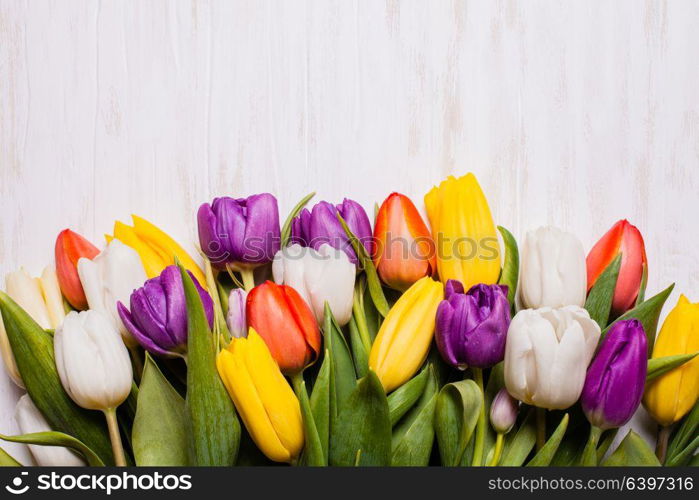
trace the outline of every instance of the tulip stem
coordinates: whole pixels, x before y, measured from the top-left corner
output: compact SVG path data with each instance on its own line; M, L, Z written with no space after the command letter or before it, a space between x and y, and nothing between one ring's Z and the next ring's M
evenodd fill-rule
M499 462L502 452L504 441L504 433L497 433L495 447L489 466L496 466Z
M243 281L244 289L248 292L252 290L255 287L254 272L252 269L241 269L240 272Z
M536 450L539 451L545 445L546 441L546 409L537 407L536 410L536 421L537 425L536 444Z
M660 463L663 464L665 463L666 456L669 438L670 436L670 426L660 426L657 438L656 455Z
M353 312L358 332L364 348L367 354L371 351L371 341L366 320L366 316L364 310L363 305L360 300L361 289L355 288L353 300Z
M113 451L116 466L126 466L125 456L123 446L120 435L119 427L115 408L105 409L104 412L107 422L109 434Z
M583 453L580 465L585 466L597 466L597 448L600 437L602 433L602 429L593 425L591 427L589 437Z
M474 378L483 396L483 402L480 408L477 424L475 438L474 451L473 455L472 466L481 466L483 463L483 455L487 422L486 421L485 398L483 378L483 373L481 368L472 368Z

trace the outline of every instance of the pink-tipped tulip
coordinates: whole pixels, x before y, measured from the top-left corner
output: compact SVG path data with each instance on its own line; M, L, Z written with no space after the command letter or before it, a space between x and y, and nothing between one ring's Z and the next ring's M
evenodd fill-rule
M634 306L641 284L644 270L648 266L643 238L639 230L624 219L616 223L594 246L587 257L587 279L589 291L603 272L618 255L622 255L621 265L613 299L612 310L613 316L619 316Z

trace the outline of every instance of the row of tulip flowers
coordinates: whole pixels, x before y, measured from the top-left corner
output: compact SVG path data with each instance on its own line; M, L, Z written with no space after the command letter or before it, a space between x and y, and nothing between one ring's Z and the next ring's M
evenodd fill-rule
M349 198L337 206L323 201L305 209L313 194L301 200L281 226L275 196L261 193L244 199L221 197L200 206L197 216L202 268L177 242L147 220L134 216L132 227L117 221L103 251L67 228L57 236L54 263L35 279L23 269L6 275L6 293L0 291L0 345L7 374L28 392L18 402L15 414L22 435L0 438L27 444L39 465L218 465L288 463L296 465L675 465L697 464L699 413L699 307L682 295L655 338L659 316L672 286L646 300L647 262L642 234L625 220L616 223L586 255L576 236L549 226L527 233L520 251L513 235L494 223L486 199L473 174L457 178L449 177L424 196L431 231L410 199L394 192L375 211L374 230L365 209ZM659 427L655 452L632 430L616 441L617 429L629 421L642 402ZM0 463L19 464L0 448Z

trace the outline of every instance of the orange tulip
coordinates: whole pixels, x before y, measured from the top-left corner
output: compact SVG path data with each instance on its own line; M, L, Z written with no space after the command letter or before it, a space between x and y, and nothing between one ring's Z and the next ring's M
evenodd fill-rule
M320 351L321 338L320 331L313 312L297 291L287 285L279 285L268 281L250 290L248 294L246 306L246 314L249 327L253 328L263 339L284 375L292 375L299 372L316 359Z
M56 241L55 248L56 271L61 291L70 304L80 311L88 308L87 300L77 271L77 263L80 258L85 258L92 259L99 254L99 249L83 237L69 229L65 229L59 233Z
M395 192L388 196L379 209L374 230L374 248L372 252L375 266L381 279L390 287L402 291L407 290L413 283L426 276L432 276L437 268L435 246L428 229L411 200L404 195Z
M614 294L612 306L612 312L614 316L619 316L634 306L640 288L644 270L647 266L647 260L643 238L639 230L625 219L616 223L594 246L587 257L587 279L589 291L602 273L618 255L622 255L621 265Z

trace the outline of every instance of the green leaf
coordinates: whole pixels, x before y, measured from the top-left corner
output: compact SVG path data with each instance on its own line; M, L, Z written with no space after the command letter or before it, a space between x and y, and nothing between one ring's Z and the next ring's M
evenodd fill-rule
M480 409L483 404L483 395L477 384L473 380L469 379L448 384L443 387L439 393L437 400L435 414L435 427L442 464L449 466L456 466L460 463L466 447L472 436L478 420Z
M622 256L620 253L607 267L599 277L591 289L585 303L585 308L589 313L591 318L596 321L601 328L605 328L607 325L612 306L614 294L621 265Z
M327 349L326 349L321 367L315 381L310 399L310 405L324 457L328 457L330 425L330 384L332 365L332 360Z
M240 441L240 426L235 409L218 374L216 366L216 354L213 339L199 294L190 276L182 265L178 263L183 282L187 307L188 327L188 361L186 402L185 406L187 415L186 421L189 440L189 464L201 466L220 466L231 465L235 463Z
M11 442L35 445L52 446L58 446L72 449L82 456L90 466L105 466L104 462L87 446L79 440L62 432L48 431L15 436L8 436L0 434L0 439Z
M686 465L685 462L689 461L699 447L699 436L695 436L695 438L682 450L677 453L670 459L666 461L666 466L679 466Z
M366 273L369 292L373 302L378 312L385 318L390 308L383 292L382 286L376 269L371 258L368 254L364 246L352 232L340 214L335 214L343 228L357 256L362 268Z
M355 318L356 317L352 316L349 323L350 341L354 363L357 375L360 378L364 376L368 373L368 354L361 339Z
M604 338L609 330L616 322L633 318L639 320L642 324L647 337L648 353L652 353L659 317L664 304L674 287L674 283L664 290L622 315L609 325L603 332L600 341Z
M106 465L114 465L113 454L103 415L99 412L85 410L76 405L64 390L55 366L53 343L53 337L48 334L20 307L6 293L0 292L0 309L11 348L24 384L32 400L44 416L52 429L73 436L94 451Z
M230 342L231 335L226 323L225 316L227 309L227 296L225 297L226 305L226 311L224 311L220 294L219 293L219 285L214 275L212 266L210 261L204 254L203 257L205 266L206 287L213 301L214 317L214 330L217 335L216 341L219 341L219 335L223 335L226 341Z
M682 365L691 360L699 354L699 352L694 353L674 355L657 358L648 359L646 382L647 383L663 374L668 372Z
M281 249L287 246L291 233L291 225L293 220L303 209L310 200L314 197L316 193L312 192L307 195L298 202L291 211L288 216L282 227L281 232Z
M696 436L699 431L699 400L686 417L685 416L677 430L674 434L669 444L667 454L667 462L671 462L675 455L682 452L688 445L692 439Z
M641 283L635 304L636 307L640 305L643 301L644 302L648 276L648 266L644 262L643 267L642 278Z
M138 397L136 416L133 423L132 440L135 459L138 466L186 466L188 462L188 438L186 432L187 413L185 407L185 401L169 383L149 354L146 354L146 359Z
M504 466L521 466L524 462L534 447L536 439L536 424L535 420L536 408L531 408L522 424L513 438L507 445L500 460L499 465Z
M392 427L396 424L420 398L424 391L429 377L429 373L431 365L427 365L419 374L395 390L388 396L389 414Z
M419 403L406 415L394 429L392 441L392 455L391 466L428 466L434 440L434 415L439 388L433 368L428 364L428 378L426 386Z
M0 446L0 467L21 467L22 465L10 455L2 448Z
M303 453L303 465L318 467L327 465L327 460L316 426L302 372L292 376L293 387L300 404L303 421L305 441Z
M568 427L569 417L568 413L566 413L554 432L545 444L528 463L527 466L548 466L556 453Z
M512 312L514 313L516 292L518 283L519 269L519 252L517 243L515 238L507 229L502 226L497 227L502 236L506 252L502 270L500 278L498 282L499 284L508 286L508 300L510 303Z
M643 439L631 429L617 449L605 460L600 464L603 466L661 466L653 451Z
M374 372L370 370L367 376L359 381L356 388L340 408L339 417L337 423L337 431L333 435L330 451L330 464L336 466L386 466L390 465L391 455L391 429L389 417L388 404L383 386Z
M597 463L600 463L609 449L615 438L618 432L619 428L615 428L609 430L604 433L604 437L601 442L597 449Z

